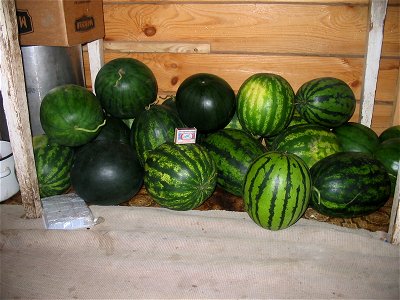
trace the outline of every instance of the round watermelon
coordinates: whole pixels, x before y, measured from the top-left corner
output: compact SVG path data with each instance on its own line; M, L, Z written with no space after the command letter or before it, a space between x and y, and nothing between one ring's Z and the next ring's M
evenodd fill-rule
M391 138L384 141L378 145L373 154L375 158L379 160L384 166L389 175L391 182L391 194L393 197L396 184L397 177L400 166L400 138Z
M301 116L309 123L325 126L330 128L339 126L347 122L353 115L356 105L356 100L352 89L343 81L339 79L331 77L323 77L308 81L302 85L296 93L295 102L296 109L300 112Z
M382 142L392 138L400 138L400 125L395 125L385 129L379 136L379 141Z
M215 75L206 73L197 73L185 79L178 88L176 95L176 104L177 110L182 121L189 127L195 127L199 132L204 133L214 132L225 127L231 120L235 112L235 107L236 103L235 94L231 86L223 79Z
M242 130L227 128L208 135L202 142L202 145L207 149L216 163L218 172L217 183L224 190L238 196L242 196L244 179L250 164L259 156L266 152L267 149L257 140L247 133Z
M67 146L79 146L87 143L95 138L99 132L101 127L105 125L105 120L102 107L95 95L85 88L77 85L69 84L56 87L50 90L43 99L40 106L40 119L42 127L49 139L59 144Z
M49 141L46 135L33 136L33 147L35 164L39 188L40 197L43 198L62 194L69 190L71 186L70 173L74 158L74 152L73 148L55 143Z
M332 132L336 135L340 144L342 151L358 152L362 152L370 154L373 154L374 151L379 144L379 139L377 134L370 128L362 124L353 122L348 122L334 128Z
M166 142L174 142L175 128L180 128L185 127L183 123L175 112L169 108L163 105L152 105L136 117L132 125L130 133L130 143L135 149L140 162L143 166L149 153L160 145Z
M78 195L87 202L91 204L102 205L117 205L130 199L138 192L142 185L143 181L144 171L137 158L136 154L130 145L112 141L104 140L98 140L87 144L77 151L74 164L71 169L71 179L72 185Z
M319 125L309 124L301 124L299 125L292 126L286 129L273 139L272 145L271 149L278 151L285 151L289 153L295 154L304 160L304 161L310 169L315 163L323 158L340 151L341 149L338 138L327 128Z
M282 77L276 74L264 73L259 73L251 76L243 82L239 89L237 96L237 107L236 112L243 129L251 133L252 135L266 137L275 135L282 131L289 123L293 112L294 104L294 93L292 88L288 82Z
M246 211L254 222L264 228L271 230L279 230L287 228L294 224L302 217L308 206L312 187L309 169L302 159L293 154L281 152L271 151L258 157L250 166L246 176L243 191L243 197Z
M131 58L117 58L106 63L99 71L95 79L94 85L96 94L106 112L115 117L124 119L135 118L138 114L144 110L146 106L154 102L157 97L158 87L156 79L153 73L149 67L141 61Z
M358 217L367 215L377 210L386 203L390 195L390 179L383 165L376 159L369 154L358 152L339 152L323 159L316 163L310 170L313 183L313 191L310 204L316 211L328 216L346 218Z
M174 210L190 210L197 207L210 197L216 187L217 175L217 171L215 163L211 156L205 148L197 144L176 144L167 142L158 147L149 154L144 167L145 171L144 184L150 196L161 206Z

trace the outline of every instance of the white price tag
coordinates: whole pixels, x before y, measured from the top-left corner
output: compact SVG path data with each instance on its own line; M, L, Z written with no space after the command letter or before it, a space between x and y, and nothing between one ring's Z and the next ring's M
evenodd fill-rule
M197 128L175 128L175 133L174 142L177 144L185 144L196 143Z

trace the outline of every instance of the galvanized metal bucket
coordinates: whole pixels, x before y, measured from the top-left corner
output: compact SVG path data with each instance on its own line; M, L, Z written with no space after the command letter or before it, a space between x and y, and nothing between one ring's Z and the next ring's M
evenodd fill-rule
M84 86L84 74L82 52L82 45L78 45L70 47L40 46L21 46L26 87L32 135L36 135L43 134L44 132L40 123L40 106L41 102L48 91L57 86L65 84L75 84Z

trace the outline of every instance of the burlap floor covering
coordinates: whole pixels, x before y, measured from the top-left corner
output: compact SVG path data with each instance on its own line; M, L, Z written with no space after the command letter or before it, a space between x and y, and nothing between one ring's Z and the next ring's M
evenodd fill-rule
M106 221L92 228L71 231L45 230L41 219L31 220L22 219L23 209L21 205L0 205L1 225L0 253L1 257L1 299L137 299L141 298L164 299L168 298L205 299L236 299L240 298L261 299L293 298L300 299L330 299L335 298L358 299L399 299L400 271L399 272L400 248L383 241L384 233L358 229L350 229L306 219L302 219L288 229L274 232L259 227L245 213L218 210L177 212L161 208L117 206L113 207L90 206L96 217L102 216Z

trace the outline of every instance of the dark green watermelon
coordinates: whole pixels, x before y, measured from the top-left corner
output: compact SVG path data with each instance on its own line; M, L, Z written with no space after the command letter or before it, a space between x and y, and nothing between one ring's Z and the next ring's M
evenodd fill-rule
M311 124L302 124L293 126L286 129L280 134L273 139L272 145L271 149L278 151L284 151L290 153L295 154L305 161L305 162L310 169L315 163L323 158L342 150L341 149L338 139L332 132L323 126Z
M33 136L33 145L35 164L39 188L40 197L43 198L62 194L68 191L71 186L70 173L74 158L74 150L70 147L61 145L53 142L49 142L48 137L44 135Z
M76 154L75 161L71 169L71 179L72 185L77 195L90 204L103 205L117 205L130 199L138 192L142 185L144 173L143 168L140 164L134 151L130 145L106 140L99 140L84 145Z
M379 136L379 140L380 142L384 142L386 140L393 138L400 138L400 125L394 125L384 130Z
M178 88L176 95L176 104L177 110L182 121L189 127L195 127L201 133L205 133L214 132L225 127L231 120L235 112L236 101L234 92L231 86L223 79L215 75L206 73L199 73L188 77L181 84Z
M131 128L130 137L130 143L135 149L140 162L143 167L149 153L160 145L166 142L174 142L175 128L181 128L185 126L176 113L172 110L162 105L152 105L135 118Z
M106 116L106 123L101 129L95 140L106 140L123 143L128 144L129 144L130 140L130 130L127 124L121 119L110 116Z
M333 133L335 134L339 141L342 151L358 152L362 152L372 154L378 145L379 141L378 135L370 128L362 124L353 122L348 122L333 129Z
M292 88L288 82L282 77L278 75L267 73L259 73L251 76L243 82L239 89L237 96L237 106L236 110L237 116L244 130L250 132L252 135L266 137L273 136L279 133L289 124L294 108L294 93Z
M145 173L144 182L146 189L151 197L160 205L167 208L175 210L189 210L197 207L210 197L216 187L217 175L216 165L211 156L205 148L197 144L184 144L164 143L158 147L149 154L145 164Z
M303 118L309 123L325 126L329 128L340 126L348 121L353 115L356 105L356 100L352 89L343 81L339 79L331 77L324 77L311 80L303 84L296 93L295 102L295 106Z
M250 165L256 158L268 150L257 140L243 130L226 128L211 134L206 137L202 143L202 144L209 152L216 163L218 172L217 184L223 189L237 196L242 196L244 180L245 176Z
M400 164L400 138L391 138L384 141L378 145L373 154L375 158L379 160L385 167L389 175L391 182L391 194L393 197L395 188L398 172Z
M40 120L44 131L49 139L61 145L70 146L79 146L87 143L95 138L99 132L101 127L105 125L105 120L102 107L95 95L85 88L77 85L69 84L56 87L52 89L46 94L41 103L40 110Z
M323 159L318 162L310 169L314 190L310 205L316 210L322 214L334 217L348 218L364 216L374 212L384 205L389 198L390 194L390 180L387 171L380 161L368 154L360 152L339 152Z
M155 76L149 67L141 61L131 58L117 58L106 63L99 71L95 79L94 84L96 94L106 112L115 117L125 119L134 118L150 104L154 102L157 98L158 86Z
M311 180L309 169L304 162L297 155L281 152L271 151L265 153L257 158L250 166L245 178L245 182L243 192L243 197L245 205L245 209L253 221L264 228L272 230L279 230L287 228L294 224L302 217L308 206L312 189Z

